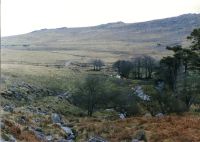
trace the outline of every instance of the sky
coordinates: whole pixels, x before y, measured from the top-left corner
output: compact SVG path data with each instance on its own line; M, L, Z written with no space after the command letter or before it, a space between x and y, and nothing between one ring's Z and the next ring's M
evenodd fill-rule
M192 13L200 13L200 0L1 0L1 36L7 36L21 34L30 32L36 30L47 28L72 27L81 27L92 26L107 23L113 22L122 21L126 23L132 23L164 18L176 16L183 14Z

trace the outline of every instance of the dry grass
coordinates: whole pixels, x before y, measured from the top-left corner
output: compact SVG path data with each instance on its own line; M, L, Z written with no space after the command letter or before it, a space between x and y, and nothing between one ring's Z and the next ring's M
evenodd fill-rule
M20 125L8 120L5 120L4 122L6 127L6 131L11 134L16 138L21 141L32 142L39 142L39 141L36 137L33 132L26 130L21 130L23 129Z
M138 130L143 130L146 132L147 140L150 142L172 141L175 142L199 142L200 140L200 118L197 116L185 115L187 116L167 116L163 118L157 119L159 118L154 118L146 119L148 118L137 117L129 118L125 120L109 121L96 122L91 119L85 120L78 125L77 128L80 133L79 137L82 139L87 138L89 134L90 135L98 135L103 137L112 142L125 141L130 141L134 136Z
M27 131L23 131L23 133L24 134L20 135L20 139L27 142L39 142L41 141L37 139L33 132Z
M42 128L43 132L46 133L51 133L55 138L59 138L60 136L64 137L64 132L61 131L60 127L58 127L54 125L52 125L52 123L49 117L47 116L42 116L34 115L30 113L26 115L27 121L27 123L25 124L18 124L18 121L15 119L25 114L21 112L13 112L15 113L3 115L2 121L5 125L5 129L2 130L2 133L5 134L10 134L20 142L41 142L41 139L38 138L34 132L30 129L27 127L34 128ZM33 121L36 117L40 119L41 120L40 123L37 123ZM23 112L23 109L22 110Z

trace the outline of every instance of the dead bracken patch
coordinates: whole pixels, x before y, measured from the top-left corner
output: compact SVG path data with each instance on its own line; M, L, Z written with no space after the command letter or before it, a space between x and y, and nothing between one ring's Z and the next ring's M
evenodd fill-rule
M77 126L77 130L83 132L87 132L85 133L80 133L79 137L82 138L87 137L84 135L88 135L93 134L99 135L112 142L121 141L127 141L132 140L137 130L144 130L146 133L147 141L153 142L160 141L164 141L164 140L180 142L187 141L192 141L196 142L200 141L200 118L197 116L186 115L184 116L166 116L160 119L154 118L149 119L141 117L136 117L128 118L125 120L121 120L105 122L99 122L86 120L84 119L81 124Z

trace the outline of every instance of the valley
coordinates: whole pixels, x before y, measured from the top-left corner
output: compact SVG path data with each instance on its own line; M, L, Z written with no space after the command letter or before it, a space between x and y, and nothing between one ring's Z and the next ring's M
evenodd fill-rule
M1 90L0 101L1 105L0 109L1 117L1 137L0 141L21 142L91 142L186 142L192 141L196 142L200 141L199 132L200 134L200 104L199 87L200 82L199 69L199 42L191 42L198 40L198 34L193 34L195 30L198 32L200 25L200 14L186 14L180 16L138 23L125 23L121 22L111 23L90 27L43 29L20 35L5 37L1 37ZM194 44L197 50L193 50ZM186 38L191 35L191 39Z

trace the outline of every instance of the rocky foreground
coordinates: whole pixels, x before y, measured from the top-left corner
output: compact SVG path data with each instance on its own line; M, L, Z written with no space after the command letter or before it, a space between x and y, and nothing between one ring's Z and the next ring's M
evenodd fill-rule
M8 141L11 142L54 142L76 142L74 141L83 142L137 142L141 141L156 142L200 142L200 118L198 114L194 114L170 115L170 116L159 114L154 117L147 113L143 116L126 118L123 114L119 114L111 109L104 110L103 113L99 112L92 117L87 117L81 111L77 114L78 109L70 105L68 98L69 93L63 93L57 94L47 89L41 89L24 83L9 87L1 93L1 121L0 125L1 129L1 137L0 142Z
M153 142L156 141L163 141L167 142L176 141L174 142L192 141L196 142L200 141L200 136L199 138L200 130L200 117L196 116L189 115L179 116L162 116L152 117L147 114L142 117L136 117L121 119L113 120L109 120L97 118L89 118L85 117L79 118L68 118L63 116L56 113L44 112L40 109L31 107L27 108L20 108L8 109L8 107L4 107L5 110L1 109L2 118L1 125L1 141L8 141L13 142L17 141L38 142L46 141L65 142L81 141L96 142L105 142L109 141L113 142L128 141L132 142L147 141Z

